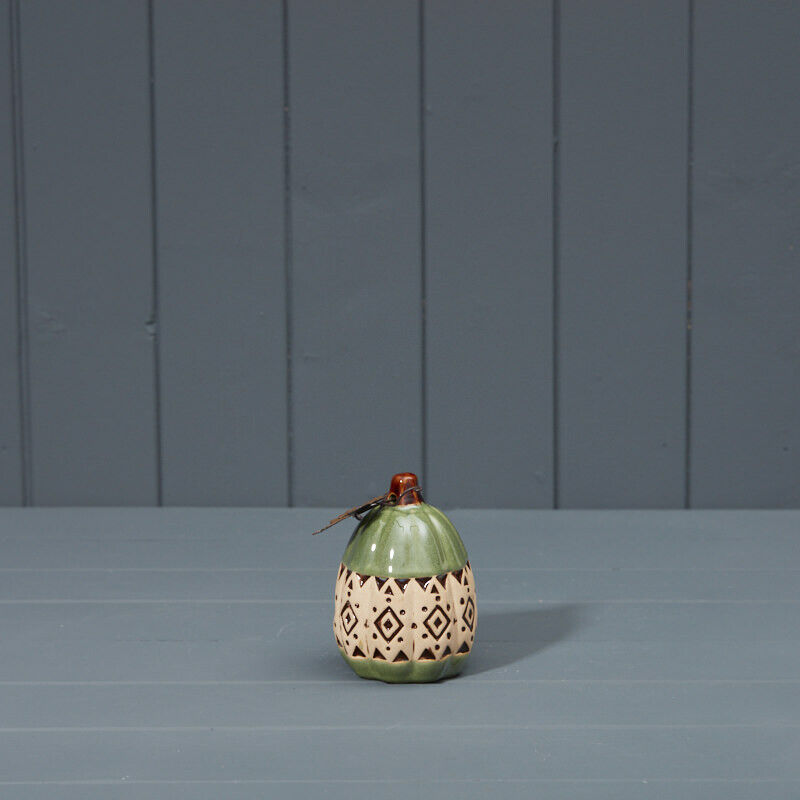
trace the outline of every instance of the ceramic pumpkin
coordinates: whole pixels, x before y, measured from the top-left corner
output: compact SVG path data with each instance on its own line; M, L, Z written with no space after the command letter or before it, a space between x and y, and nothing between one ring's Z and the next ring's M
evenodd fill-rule
M335 584L333 628L336 642L343 657L359 676L391 682L425 682L459 674L475 640L477 618L474 579L463 542L449 519L439 510L423 501L414 473L401 473L393 476L389 493L367 512L354 532L346 548Z

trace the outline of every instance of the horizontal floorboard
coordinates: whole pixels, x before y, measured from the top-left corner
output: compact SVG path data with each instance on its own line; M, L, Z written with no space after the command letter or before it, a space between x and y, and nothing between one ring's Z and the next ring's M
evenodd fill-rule
M286 604L87 603L49 604L22 603L0 605L0 680L307 680L347 678L351 675L337 655L331 633L330 611L321 604ZM495 604L480 612L478 640L468 670L475 675L522 678L795 678L800 657L800 617L793 603L736 604L722 603L676 604L570 604L548 605Z
M5 645L0 654L0 665L15 643L79 647L83 642L97 648L120 642L146 644L162 641L239 643L256 634L266 648L285 637L297 646L330 628L329 611L320 604L274 603L268 604L202 603L197 605L165 602L143 603L116 602L39 604L22 602L0 606L0 639ZM682 643L725 642L800 642L800 614L795 603L734 604L724 603L655 604L649 603L556 605L497 603L480 615L482 641L487 644L538 641L553 644L566 640L588 644L606 642L667 642Z
M594 726L564 729L533 728L525 730L498 729L491 734L491 747L487 747L487 731L479 727L453 728L450 733L440 728L394 728L382 717L372 729L348 729L341 736L330 730L222 731L113 731L0 733L0 772L5 780L102 779L110 778L198 780L219 778L222 770L243 779L295 779L300 776L317 780L350 775L375 779L407 779L411 763L417 777L490 779L509 778L559 778L565 775L594 779L672 778L677 764L684 779L761 778L800 779L800 728L774 726L710 728L692 727L641 727L613 728Z
M537 800L629 800L673 800L677 798L701 797L705 800L752 800L755 794L762 800L796 800L800 787L796 780L695 780L635 778L626 780L557 779L487 780L424 780L413 778L397 781L341 780L241 781L237 780L197 781L137 781L124 778L98 783L68 783L0 784L8 800L154 800L221 800L264 800L265 796L278 796L283 800L350 800L355 795L405 800L416 793L435 797L439 800L484 800L489 795L494 800L518 800L521 795L535 795Z
M479 617L477 644L461 678L433 685L392 686L358 680L336 652L331 630L332 584L351 524L314 539L308 535L334 510L58 510L0 513L0 796L5 800L130 800L352 797L355 792L387 797L485 798L685 798L795 800L800 794L800 540L800 515L789 512L538 512L454 511L451 515L467 544L477 577Z
M332 509L65 509L51 510L25 509L7 511L0 519L0 544L5 568L248 568L253 567L336 568L353 526L349 521L313 539L310 534L338 510ZM525 511L461 510L449 514L465 542L475 569L512 566L557 569L783 569L800 564L800 526L796 513L789 511L718 512L576 511Z
M335 566L307 570L256 567L230 570L104 569L70 570L0 569L0 604L27 602L51 603L92 601L96 602L265 603L287 602L332 604ZM517 568L477 568L477 588L481 607L501 602L564 603L685 603L712 602L745 603L800 602L800 568L796 572L795 579L784 579L786 570L709 570L561 569L544 570Z
M332 692L329 684L167 685L162 684L0 685L1 729L39 728L152 728L173 727L327 728L375 726L375 713L392 708L392 724L407 727L446 727L461 723L488 728L605 725L720 726L797 725L800 718L800 679L793 682L616 682L570 681L532 682L523 687L513 683L478 686L472 681L451 681L438 685L414 685L401 689L375 682L348 682ZM469 715L453 719L452 710L459 707L469 708Z

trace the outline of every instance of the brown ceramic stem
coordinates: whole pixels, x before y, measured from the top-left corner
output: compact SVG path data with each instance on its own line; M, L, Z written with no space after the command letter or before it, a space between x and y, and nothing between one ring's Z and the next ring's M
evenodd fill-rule
M417 475L409 472L395 474L392 478L389 491L398 497L397 505L403 506L408 505L418 504L422 502L422 498L419 491Z

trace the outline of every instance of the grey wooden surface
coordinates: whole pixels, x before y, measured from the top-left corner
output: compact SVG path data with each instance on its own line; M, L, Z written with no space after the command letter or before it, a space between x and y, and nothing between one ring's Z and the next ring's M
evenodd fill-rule
M498 2L322 0L0 0L0 503L7 505L348 505L383 490L386 474L409 468L447 505L530 507L796 507L800 502L800 349L797 174L800 73L794 35L800 15L797 2L646 0L637 3L548 0Z
M349 496L356 484L370 497L385 491L385 476L396 472L396 463L421 464L420 284L418 26L416 5L405 0L370 3L353 0L337 3L296 0L289 3L288 41L291 142L291 214L292 248L291 303L291 503L297 505L331 505L331 498Z
M558 415L558 502L565 507L683 507L685 500L686 353L687 276L686 263L688 8L671 0L650 0L646 2L563 0L560 19L560 116L559 153L561 242L558 281L559 410Z
M281 11L276 3L247 2L229 3L186 1L153 4L154 120L157 227L156 271L157 275L162 502L172 505L284 505L287 495L287 415L283 216L283 69Z
M0 184L0 257L3 268L0 272L0 505L15 506L22 504L24 495L23 488L22 416L20 399L19 350L18 290L17 255L17 234L16 199L18 167L13 123L0 126L0 171L5 178ZM0 5L0 86L11 87L11 91L0 91L0 120L13 121L14 86L16 79L13 68L10 33L13 23L10 13L10 0L4 0Z
M20 5L19 21L24 162L27 341L29 380L31 479L30 496L39 504L154 504L157 494L153 339L146 325L152 313L149 89L146 5L117 0L87 0L78 4L28 0Z
M707 512L456 511L451 514L467 545L478 583L479 625L475 650L463 675L442 684L394 686L360 680L340 660L330 631L333 579L348 531L309 536L328 510L20 509L0 513L0 793L4 798L179 798L348 797L361 791L391 797L690 798L796 798L800 789L800 615L800 514L791 511Z
M425 487L444 504L549 507L553 504L552 171L552 8L546 3L455 1L426 3L424 21L425 285L427 458ZM480 458L482 478L475 482L476 458ZM464 487L472 484L468 499Z

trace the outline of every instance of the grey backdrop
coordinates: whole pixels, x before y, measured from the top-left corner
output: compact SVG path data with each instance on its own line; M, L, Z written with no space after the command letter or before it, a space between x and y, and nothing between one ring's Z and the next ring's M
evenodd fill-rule
M394 470L418 470L430 500L441 506L587 507L800 506L800 47L800 2L429 0L257 2L253 0L0 0L0 504L347 505L380 492Z

